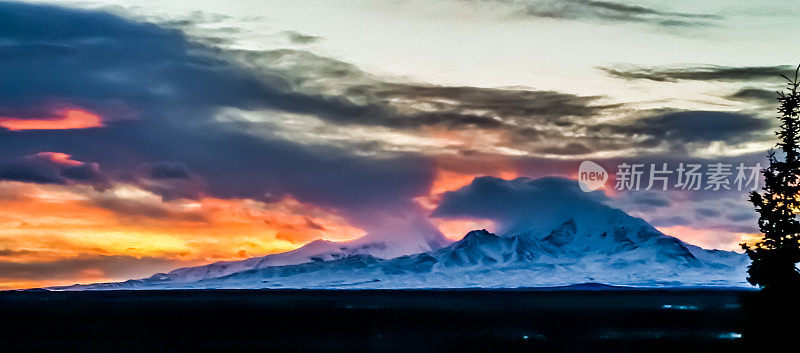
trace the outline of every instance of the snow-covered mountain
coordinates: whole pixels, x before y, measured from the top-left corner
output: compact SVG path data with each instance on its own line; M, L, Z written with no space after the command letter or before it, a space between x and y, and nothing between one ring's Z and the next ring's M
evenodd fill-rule
M745 280L747 256L732 252L703 249L662 233L643 220L607 205L601 198L573 191L574 182L556 178L513 180L522 184L513 187L530 187L548 198L524 204L529 215L510 222L505 234L500 236L481 230L471 231L463 239L443 247L437 242L431 242L427 251L393 258L382 257L381 243L355 241L347 245L322 241L314 242L294 251L236 262L230 262L176 270L167 274L158 274L145 279L114 283L67 287L62 289L160 289L183 288L384 288L547 287L593 282L611 285L657 287L694 286L748 286Z
M177 283L188 283L225 276L244 271L280 266L285 266L316 262L326 262L358 255L365 255L381 259L387 259L439 249L450 243L439 233L421 232L415 236L402 238L402 242L383 235L371 234L351 241L337 242L322 240L313 241L297 249L291 251L238 261L223 261L201 266L180 268L168 273L160 273L143 280L147 282L151 281Z

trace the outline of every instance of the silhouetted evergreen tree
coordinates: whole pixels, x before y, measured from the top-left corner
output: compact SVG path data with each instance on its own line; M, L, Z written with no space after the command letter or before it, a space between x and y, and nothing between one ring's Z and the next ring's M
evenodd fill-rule
M796 263L800 262L800 223L796 215L800 210L800 122L798 117L800 101L798 74L800 70L799 65L793 79L783 76L788 82L787 92L780 92L778 96L780 128L776 133L780 141L777 146L783 153L780 159L773 150L768 153L769 166L761 171L765 180L763 194L756 192L751 193L750 198L760 216L758 222L760 230L764 235L762 240L753 245L741 244L752 262L748 270L748 281L752 284L768 289L779 288L800 287L800 273L796 268Z

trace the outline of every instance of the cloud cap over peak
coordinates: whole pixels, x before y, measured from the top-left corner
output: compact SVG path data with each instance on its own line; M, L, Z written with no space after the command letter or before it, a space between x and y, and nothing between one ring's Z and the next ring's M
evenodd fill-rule
M549 231L564 222L577 217L584 218L599 214L617 216L623 213L605 204L611 199L602 191L582 192L577 181L560 177L545 177L536 179L525 177L508 180L492 177L477 177L471 183L458 190L443 193L440 205L433 212L432 217L449 218L468 218L489 219L496 222L501 228L499 234L510 234L518 232L528 232Z

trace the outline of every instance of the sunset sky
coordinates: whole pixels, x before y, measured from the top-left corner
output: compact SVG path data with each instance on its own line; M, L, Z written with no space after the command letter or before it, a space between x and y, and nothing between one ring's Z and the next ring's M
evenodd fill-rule
M185 266L241 259L294 249L316 239L347 240L370 234L402 237L414 232L434 232L456 240L473 227L502 231L498 219L475 218L472 213L435 213L442 194L469 184L474 177L488 175L507 179L556 175L575 178L580 161L592 160L614 173L620 163L696 163L765 164L765 153L774 143L776 92L800 61L800 9L794 1L472 0L319 1L231 0L164 1L166 0L0 2L0 289L130 279ZM759 232L745 190L615 191L613 174L607 186L611 204L646 220L665 233L707 248L733 250Z

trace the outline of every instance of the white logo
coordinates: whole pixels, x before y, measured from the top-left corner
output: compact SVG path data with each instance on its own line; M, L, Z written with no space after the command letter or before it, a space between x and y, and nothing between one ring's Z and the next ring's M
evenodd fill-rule
M578 178L579 185L582 191L587 192L593 191L602 188L608 180L608 174L602 166L590 161L584 161L579 165Z

